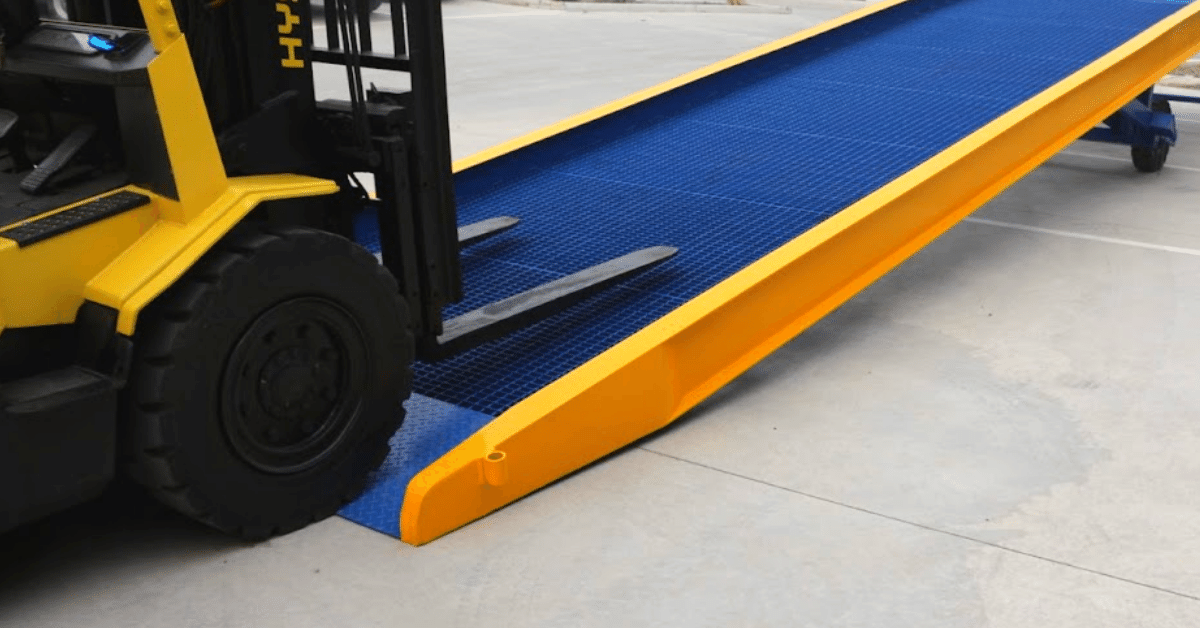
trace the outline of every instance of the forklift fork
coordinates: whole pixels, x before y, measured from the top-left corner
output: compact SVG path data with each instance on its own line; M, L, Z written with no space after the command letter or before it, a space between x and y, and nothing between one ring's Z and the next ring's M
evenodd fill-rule
M656 246L639 250L606 262L588 268L476 309L444 322L442 333L434 339L425 340L419 348L421 359L431 361L445 359L533 324L573 306L600 292L634 276L649 270L670 259L678 252L676 248L665 246Z

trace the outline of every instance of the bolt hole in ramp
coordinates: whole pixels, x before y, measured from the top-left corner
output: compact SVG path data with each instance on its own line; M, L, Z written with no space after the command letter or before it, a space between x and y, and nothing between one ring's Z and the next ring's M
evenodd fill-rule
M403 493L415 474L501 413L743 269L1175 14L1194 7L1168 0L906 0L864 9L854 20L600 117L473 166L456 174L460 219L465 224L498 215L519 216L522 226L463 252L466 300L445 313L454 316L628 251L661 244L679 247L675 260L532 327L444 362L417 365L409 419L394 440L394 453L364 496L341 514L368 527L396 536ZM370 216L364 216L357 236L363 245L379 249ZM508 451L511 474L525 460Z

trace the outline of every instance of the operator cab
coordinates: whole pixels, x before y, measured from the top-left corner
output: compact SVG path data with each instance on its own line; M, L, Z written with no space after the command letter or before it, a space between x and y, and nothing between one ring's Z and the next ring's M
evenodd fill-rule
M162 172L161 151L150 150L130 163L121 146L148 144L145 139L131 145L132 134L145 127L145 120L136 117L153 112L139 111L137 92L150 89L145 69L155 55L144 30L58 21L68 15L63 0L0 0L0 27L3 31L2 61L0 65L0 228L131 183L144 183L155 190L170 190L169 173Z

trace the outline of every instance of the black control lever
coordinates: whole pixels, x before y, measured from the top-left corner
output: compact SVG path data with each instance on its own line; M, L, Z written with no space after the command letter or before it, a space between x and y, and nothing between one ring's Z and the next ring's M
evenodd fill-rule
M0 109L0 141L7 139L10 134L19 122L19 115L12 111L5 109Z
M13 163L13 167L16 172L20 172L30 169L33 165L25 151L24 138L21 132L19 115L11 110L0 109L0 146L6 148Z
M84 124L75 129L29 174L20 182L20 188L25 192L32 195L40 193L53 177L62 171L78 154L89 141L96 135L97 127L91 124Z

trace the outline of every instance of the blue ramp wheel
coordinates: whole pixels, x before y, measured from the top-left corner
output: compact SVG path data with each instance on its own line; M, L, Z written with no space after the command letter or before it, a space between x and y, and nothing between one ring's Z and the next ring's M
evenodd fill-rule
M1145 173L1153 173L1161 171L1165 164L1170 150L1170 143L1165 139L1160 137L1155 139L1155 146L1148 148L1135 146L1130 149L1133 163L1138 170ZM1152 110L1157 113L1172 113L1170 101L1160 98L1153 101Z

